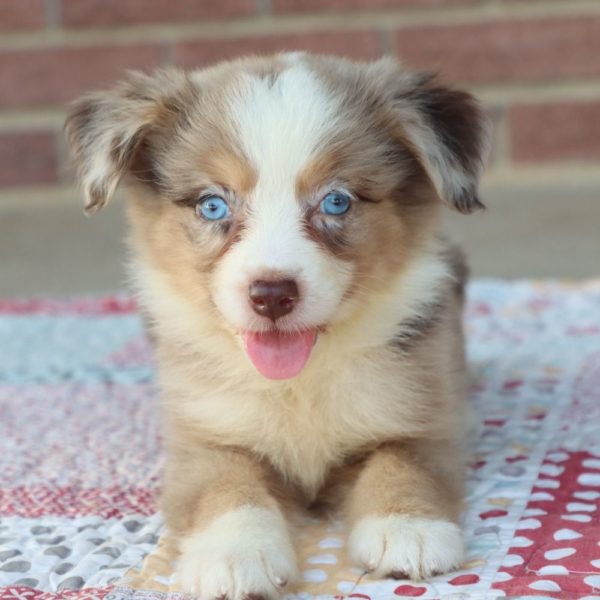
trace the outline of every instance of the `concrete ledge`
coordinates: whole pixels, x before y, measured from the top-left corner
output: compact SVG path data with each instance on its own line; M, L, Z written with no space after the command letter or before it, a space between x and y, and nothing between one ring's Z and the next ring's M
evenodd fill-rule
M570 169L568 174L560 171L540 173L535 171L506 175L499 172L487 176L480 195L488 207L487 211L468 216L446 213L449 233L466 248L474 275L513 278L546 277L575 278L600 276L600 177L587 170ZM125 255L123 240L125 233L122 199L117 198L100 214L88 219L82 213L80 195L71 188L61 189L35 189L4 192L0 196L0 296L63 295L116 290L125 287L125 278L122 266Z

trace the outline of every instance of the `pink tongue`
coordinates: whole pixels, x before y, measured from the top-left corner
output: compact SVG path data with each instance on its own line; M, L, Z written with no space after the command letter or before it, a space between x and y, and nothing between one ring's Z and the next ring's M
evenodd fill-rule
M244 332L242 336L248 356L258 371L267 378L278 380L292 378L300 372L308 360L316 339L316 330L310 330L297 333L286 333L274 331L261 333L253 332Z

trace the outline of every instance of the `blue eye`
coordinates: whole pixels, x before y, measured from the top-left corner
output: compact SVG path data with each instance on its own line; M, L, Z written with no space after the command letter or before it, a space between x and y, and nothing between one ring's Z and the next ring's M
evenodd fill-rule
M320 209L322 213L330 215L340 215L345 213L350 209L351 199L347 194L337 191L332 191L325 195L320 204Z
M222 220L230 215L230 210L226 201L221 197L217 195L211 195L206 197L197 204L196 209L197 213L206 219L212 221Z

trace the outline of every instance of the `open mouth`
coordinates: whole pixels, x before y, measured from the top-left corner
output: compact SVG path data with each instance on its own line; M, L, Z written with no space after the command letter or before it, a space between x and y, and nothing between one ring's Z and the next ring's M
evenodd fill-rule
M293 378L303 369L309 358L317 339L317 329L312 329L296 332L288 332L276 330L261 332L246 331L241 334L247 354L252 363L261 374L269 379L280 380Z

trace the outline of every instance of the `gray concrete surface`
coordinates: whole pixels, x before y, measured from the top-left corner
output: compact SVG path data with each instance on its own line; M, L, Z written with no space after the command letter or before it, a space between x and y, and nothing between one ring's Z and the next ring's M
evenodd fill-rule
M466 251L474 276L513 278L552 278L575 279L600 277L600 187L595 182L585 185L575 182L558 184L497 184L483 187L482 199L489 209L467 216L447 213L447 228L452 237L461 243Z
M584 278L600 276L600 191L597 185L581 185L575 180L570 184L527 184L494 182L483 185L482 198L489 208L484 212L468 216L447 213L447 229L466 249L474 275L511 278L536 277ZM14 198L0 203L0 296L70 295L123 289L126 284L123 266L125 254L123 241L125 229L122 201L115 201L105 211L90 218L84 217L78 200L72 192L61 197L29 199Z
M9 297L47 294L60 296L123 289L126 285L123 266L125 251L123 241L125 229L124 217L121 203L115 202L104 211L91 218L85 217L78 198L70 197L68 201L48 202L41 201L25 207L12 202L0 210L0 296Z

